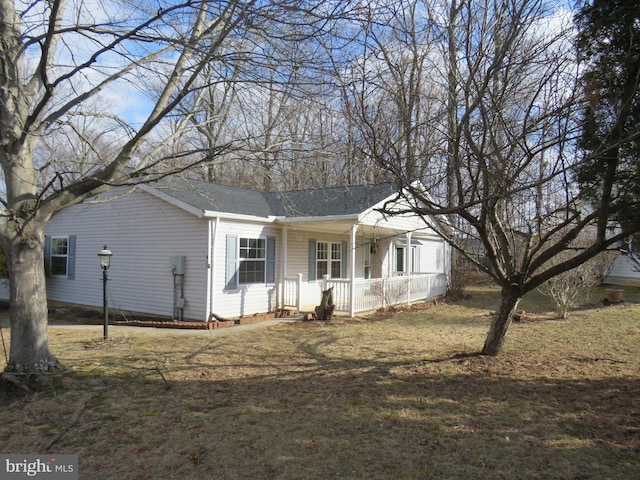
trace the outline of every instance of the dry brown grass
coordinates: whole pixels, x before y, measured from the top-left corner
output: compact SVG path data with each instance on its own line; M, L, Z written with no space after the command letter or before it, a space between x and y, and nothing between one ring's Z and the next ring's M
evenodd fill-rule
M522 303L531 316L524 322L512 325L503 354L495 359L470 355L480 349L489 324L489 309L495 308L496 290L486 286L472 292L472 298L458 304L411 310L365 319L290 324L223 337L189 337L150 333L130 335L117 334L105 345L93 333L57 327L50 329L51 348L74 373L65 376L54 388L25 398L1 397L0 450L4 453L72 453L80 455L80 478L103 479L498 479L627 479L640 477L640 306L630 304L576 311L570 320L559 321L547 316L543 298L533 295ZM628 299L640 293L624 291Z

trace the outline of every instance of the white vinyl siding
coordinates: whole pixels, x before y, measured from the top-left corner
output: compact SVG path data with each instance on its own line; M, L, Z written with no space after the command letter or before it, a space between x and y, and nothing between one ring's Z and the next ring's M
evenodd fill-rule
M605 279L605 283L609 283L617 285L640 285L640 272L636 271L635 265L626 254L618 254L609 273L607 278Z
M415 218L379 218L374 214L366 217L380 227L375 252L370 253L365 267L365 249L371 249L372 229L357 230L355 251L350 248L350 224L322 223L288 224L288 238L282 242L283 225L253 218L202 218L143 191L125 192L122 188L100 196L99 201L72 206L56 214L47 225L46 238L65 237L69 239L67 246L67 276L49 276L47 282L49 299L98 306L102 306L102 276L97 254L105 244L113 253L109 277L109 304L113 309L169 316L173 314L174 280L170 265L172 257L185 256L186 264L183 287L185 302L184 319L206 320L209 312L230 318L275 310L277 305L278 281L284 277L293 278L302 275L302 305L318 305L323 281L317 274L317 244L326 244L326 267L321 267L334 278L349 279L354 258L356 279L363 278L368 267L371 276L390 276L393 271L395 239L400 230L415 232L425 227L423 221ZM434 249L420 247L419 255L414 255L414 269L424 274L446 268L445 253L441 242L434 240ZM76 244L75 282L69 281L73 263L71 253L72 237ZM284 246L286 245L286 271L283 270ZM261 263L247 263L245 267L239 267L242 261ZM236 252L235 257L226 254L230 251Z
M80 204L64 209L53 217L47 226L46 235L51 238L63 236L73 232L76 238L75 281L54 275L48 278L47 289L48 299L97 306L102 306L102 276L97 254L105 244L113 253L109 274L109 304L113 309L168 316L173 314L173 276L169 267L172 256L186 256L186 269L184 279L185 319L204 320L206 304L207 221L141 191L126 194L121 188L100 197L100 203Z
M445 256L445 244L439 240L432 240L428 241L423 241L420 247L420 272L425 273L445 273L445 264L444 260Z
M279 261L281 254L280 227L256 223L221 218L218 223L213 250L215 254L212 264L211 312L224 317L237 317L256 313L274 311L277 299L277 289L274 281L278 276ZM242 252L241 247L242 239L252 240L261 239L260 244L264 244L264 253L258 248L251 249L251 242L248 242L244 254L250 257L254 255L264 255L264 267L265 271L263 280L259 282L241 283L240 266L243 260L240 256ZM235 249L235 260L230 253L230 249ZM247 258L245 260L253 261L255 259Z

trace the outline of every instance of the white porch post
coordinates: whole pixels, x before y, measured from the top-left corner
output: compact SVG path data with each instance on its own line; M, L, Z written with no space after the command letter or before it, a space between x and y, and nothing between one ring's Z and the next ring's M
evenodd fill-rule
M351 251L350 260L350 290L349 307L350 317L355 317L355 273L356 261L355 257L356 251L356 234L358 227L358 223L352 225L350 235L350 253Z
M288 247L288 226L285 224L282 228L282 240L281 242L282 260L279 278L278 298L278 302L280 307L284 307L284 296L285 280L287 273Z
M296 299L296 310L298 313L301 312L301 308L302 304L301 295L303 274L298 272L297 276L297 280Z
M215 248L219 226L220 217L216 217L208 222L208 257L207 261L208 271L207 270L206 302L205 321L209 321L215 308Z
M412 281L414 260L413 255L413 249L411 243L412 232L406 232L407 244L407 253L406 258L407 264L405 269L408 275L407 284L407 305L409 305L411 300L411 285Z

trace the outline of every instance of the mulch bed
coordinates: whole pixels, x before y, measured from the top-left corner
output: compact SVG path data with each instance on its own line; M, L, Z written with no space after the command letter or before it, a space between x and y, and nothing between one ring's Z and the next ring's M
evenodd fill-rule
M214 320L209 322L199 321L184 321L172 320L168 318L146 318L142 317L134 318L130 318L110 319L109 324L114 325L151 327L157 328L193 329L210 330L260 322L270 319L288 317L294 313L288 310L278 310L275 312L260 314L223 321ZM49 315L50 323L54 324L59 323L97 324L102 324L102 314L94 309L71 307L51 309Z
M161 328L196 329L211 330L221 328L225 328L239 325L250 324L276 318L281 318L290 316L292 312L285 310L277 310L279 311L263 314L258 314L251 316L225 321L212 321L208 322L194 321L158 320L136 319L111 321L114 325L137 326Z

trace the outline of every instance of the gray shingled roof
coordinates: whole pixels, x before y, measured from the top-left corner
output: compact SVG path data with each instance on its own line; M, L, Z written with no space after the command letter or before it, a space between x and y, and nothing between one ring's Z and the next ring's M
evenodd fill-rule
M363 185L276 192L262 192L195 180L180 178L171 178L158 183L154 188L187 204L202 210L265 217L271 216L306 217L336 216L360 213L397 192L391 184Z

